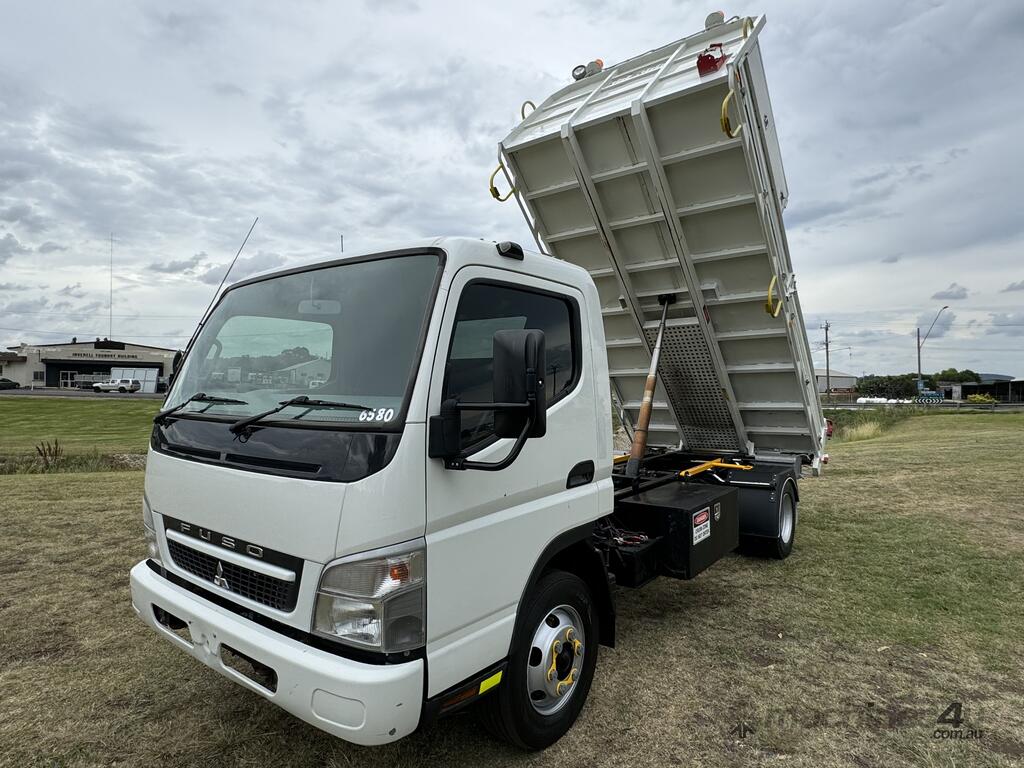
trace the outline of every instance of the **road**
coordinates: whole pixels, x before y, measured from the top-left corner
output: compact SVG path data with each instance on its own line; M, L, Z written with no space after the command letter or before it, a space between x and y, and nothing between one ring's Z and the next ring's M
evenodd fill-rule
M116 392L108 393L96 393L91 390L48 388L20 388L0 390L0 396L33 397L95 398L108 399L140 399L161 400L165 397L164 393L120 393Z

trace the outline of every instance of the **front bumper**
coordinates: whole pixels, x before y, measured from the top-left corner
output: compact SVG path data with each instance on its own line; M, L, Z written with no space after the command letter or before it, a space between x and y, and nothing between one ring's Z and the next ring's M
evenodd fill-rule
M423 660L391 665L364 664L324 652L241 618L177 586L157 574L143 560L131 570L130 577L133 609L147 624L171 642L225 676L259 694L308 723L345 740L364 745L379 745L402 738L415 730L419 722L424 690ZM276 672L277 684L273 691L226 665L220 654L224 644ZM187 623L186 640L158 621L154 607L167 612Z

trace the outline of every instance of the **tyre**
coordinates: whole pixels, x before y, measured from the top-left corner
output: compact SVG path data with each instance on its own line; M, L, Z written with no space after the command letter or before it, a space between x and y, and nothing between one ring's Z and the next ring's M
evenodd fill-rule
M100 393L103 391L98 387L94 387L93 389L94 393Z
M118 390L118 392L123 394L126 393L127 393L127 389L123 387L119 387Z
M793 546L798 518L798 502L796 498L795 484L790 480L785 483L780 499L779 508L779 525L780 535L774 540L771 555L777 559L785 559L791 554Z
M599 627L590 589L578 576L562 571L550 571L541 578L522 606L511 653L503 681L481 704L484 724L493 735L523 749L538 750L548 747L564 735L575 722L586 701L596 668Z
M796 496L795 482L791 479L786 479L775 510L778 516L778 535L773 538L754 536L741 537L740 551L746 555L779 559L786 559L792 551L798 519L798 502Z

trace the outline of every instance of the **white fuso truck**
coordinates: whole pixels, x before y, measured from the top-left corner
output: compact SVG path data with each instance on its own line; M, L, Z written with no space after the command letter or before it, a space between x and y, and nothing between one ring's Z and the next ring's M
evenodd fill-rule
M492 732L526 749L543 749L569 730L587 699L601 646L615 644L615 594L660 576L688 580L732 550L784 559L792 548L797 521L798 477L822 464L825 433L781 215L787 194L757 39L764 19L710 19L707 30L615 66L580 66L573 83L547 98L500 143L501 165L518 201L542 252L528 252L515 243L449 238L259 275L225 289L186 350L151 436L142 506L149 556L131 570L132 606L147 624L186 653L318 728L358 744L381 744L404 737L440 716L474 703ZM615 416L629 437L646 428L647 447L636 471L612 455ZM645 380L659 338L660 360L647 423L641 417Z

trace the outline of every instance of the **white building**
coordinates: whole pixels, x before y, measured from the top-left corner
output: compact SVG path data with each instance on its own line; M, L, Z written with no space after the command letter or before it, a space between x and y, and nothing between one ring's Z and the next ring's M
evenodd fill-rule
M70 343L48 344L23 344L8 348L8 352L0 354L0 376L16 381L22 386L75 388L84 380L99 380L113 377L139 379L143 384L143 391L155 392L158 379L171 373L176 350L111 340L80 342L74 339Z
M819 393L825 393L827 385L826 380L828 377L832 391L836 392L855 391L858 376L832 369L829 376L824 368L816 368L815 372L817 381L817 388Z
M318 358L280 369L274 372L276 377L284 376L289 384L301 386L310 386L310 382L314 382L312 388L324 383L331 373L331 360Z

